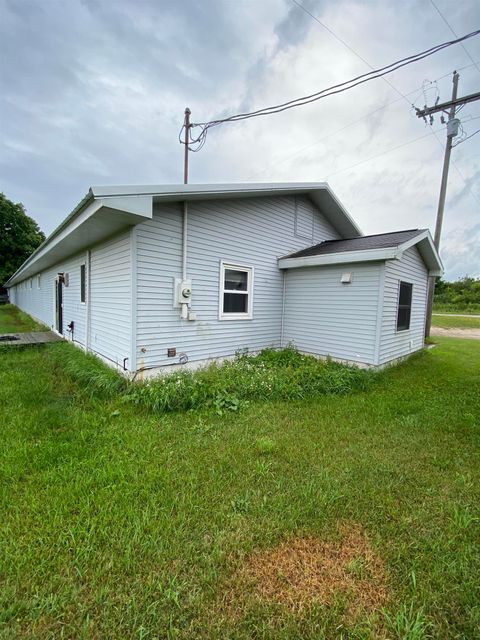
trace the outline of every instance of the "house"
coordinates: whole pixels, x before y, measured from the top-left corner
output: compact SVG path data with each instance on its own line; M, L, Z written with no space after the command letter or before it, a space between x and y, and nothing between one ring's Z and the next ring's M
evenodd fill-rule
M141 377L175 366L189 366L227 357L246 349L251 351L294 344L300 351L368 366L381 366L423 348L428 276L441 275L443 267L428 230L412 230L364 236L326 183L252 184L95 187L6 283L12 303L74 342L123 370Z

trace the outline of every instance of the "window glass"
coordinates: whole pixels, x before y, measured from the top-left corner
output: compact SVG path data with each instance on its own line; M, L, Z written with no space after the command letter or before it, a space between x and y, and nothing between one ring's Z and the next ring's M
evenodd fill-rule
M85 302L86 296L85 297L86 289L85 268L85 266L83 263L80 267L80 298L81 302Z
M229 269L225 269L224 288L226 290L230 290L247 291L248 287L248 274L246 271L242 271Z
M223 310L224 313L248 313L248 294L242 294L224 293L224 297Z
M401 306L405 305L410 307L411 303L412 289L412 285L407 283L402 282L400 283L399 304Z
M410 283L400 282L398 303L397 320L397 331L407 330L410 328L411 310L412 295L413 285Z

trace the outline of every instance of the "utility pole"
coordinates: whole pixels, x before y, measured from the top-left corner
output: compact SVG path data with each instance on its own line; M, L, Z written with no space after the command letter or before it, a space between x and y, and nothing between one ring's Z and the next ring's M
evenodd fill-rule
M452 80L453 84L451 100L443 103L438 103L431 107L426 107L423 109L416 109L416 115L423 118L427 122L426 117L429 116L432 124L432 114L449 109L447 128L447 139L444 160L440 193L437 214L434 239L435 246L439 251L440 244L445 202L449 168L453 139L457 135L459 121L455 119L456 107L462 105L475 101L480 99L480 92L478 92L457 98L457 94L459 75L455 70ZM426 338L430 335L433 301L435 282L435 277L429 277L425 334Z
M184 143L185 147L184 154L184 184L188 184L188 172L189 150L190 123L190 118L191 112L188 107L185 109L184 116L185 141Z
M456 105L452 104L450 108L447 126L447 140L445 150L441 184L437 213L434 238L434 243L438 251L440 247L441 232L443 223L444 211L449 169L453 138L457 133L453 120L455 119ZM433 306L433 301L436 277L431 275L428 280L428 290L426 316L425 331L425 338L430 336ZM456 101L458 88L459 74L455 71L453 75L452 102Z

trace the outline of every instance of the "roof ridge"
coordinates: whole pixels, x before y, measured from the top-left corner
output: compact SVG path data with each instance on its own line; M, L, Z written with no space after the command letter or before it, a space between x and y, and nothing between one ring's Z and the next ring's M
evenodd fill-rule
M428 229L421 229L415 228L417 229L409 229L401 230L390 232L386 232L374 234L368 234L361 236L356 236L345 238L330 240L323 241L323 242L317 244L329 243L341 241L352 240L362 238L367 238L404 233L411 232L423 232ZM316 246L318 245L313 245Z

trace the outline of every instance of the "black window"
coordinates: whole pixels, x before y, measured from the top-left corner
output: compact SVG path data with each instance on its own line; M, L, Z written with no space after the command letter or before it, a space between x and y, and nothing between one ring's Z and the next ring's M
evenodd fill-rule
M83 303L86 301L86 275L85 264L80 265L80 298Z
M409 330L410 326L411 309L412 297L412 293L413 285L410 283L400 282L398 303L397 324L397 331Z

